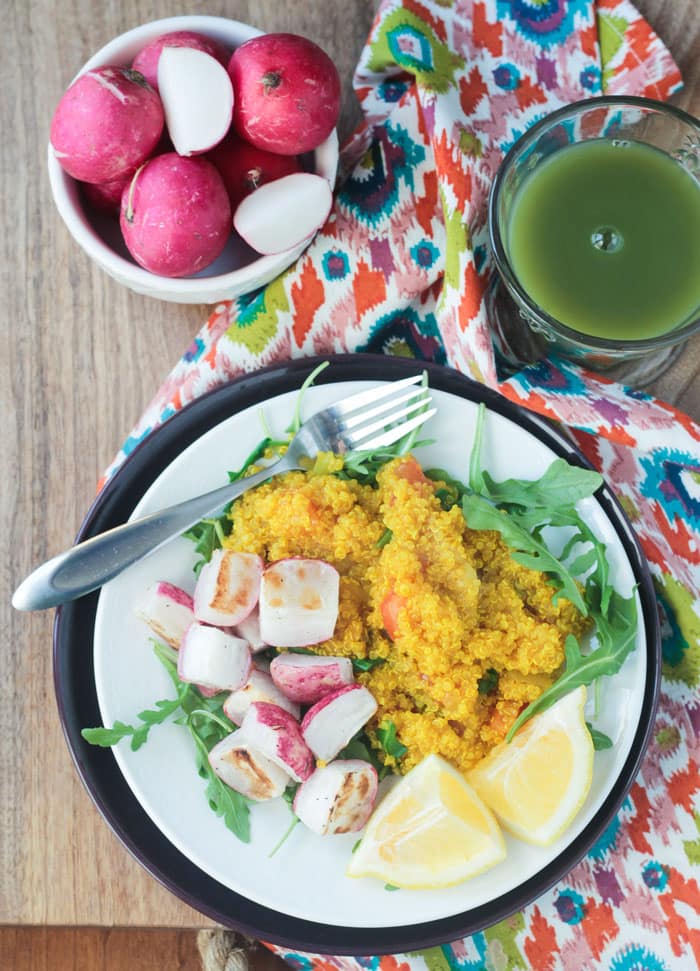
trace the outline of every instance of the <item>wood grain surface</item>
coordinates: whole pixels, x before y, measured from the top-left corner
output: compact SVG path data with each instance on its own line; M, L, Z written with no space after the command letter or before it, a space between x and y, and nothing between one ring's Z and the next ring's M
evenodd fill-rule
M0 394L3 468L0 477L0 583L0 889L0 924L205 927L208 922L166 891L139 867L108 830L79 782L61 734L52 688L50 612L23 616L9 609L10 593L27 572L45 558L69 546L94 495L96 482L145 406L206 317L207 307L164 304L132 294L97 269L69 236L52 203L44 164L49 121L57 100L80 65L110 38L137 24L186 10L169 0L65 0L60 5L44 0L12 0L4 5L5 27L0 37L2 137L0 144L2 183L2 339ZM230 16L269 30L293 30L313 38L332 54L346 85L340 135L347 133L358 117L349 86L352 70L374 15L375 0L197 0L186 5L187 12ZM673 51L686 77L686 90L674 100L700 115L700 8L696 0L639 0L638 4ZM656 388L661 395L700 419L700 347L697 341ZM186 955L169 966L191 968ZM55 966L38 957L33 967Z

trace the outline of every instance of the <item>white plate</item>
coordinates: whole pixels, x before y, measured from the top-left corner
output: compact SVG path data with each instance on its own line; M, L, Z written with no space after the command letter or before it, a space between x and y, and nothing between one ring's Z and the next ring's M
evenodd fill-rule
M251 806L251 843L243 845L207 807L203 782L196 773L191 739L184 728L171 724L154 727L145 746L134 754L125 740L114 749L119 767L137 800L166 837L191 861L226 887L277 912L330 925L365 928L420 924L478 908L525 883L558 858L596 815L618 778L634 744L647 678L645 635L640 621L636 647L615 679L602 679L601 714L594 724L614 740L613 749L596 753L593 780L587 801L569 831L548 849L534 848L507 836L507 859L495 868L459 886L444 890L387 892L381 883L371 879L351 880L343 874L357 835L318 837L299 825L273 859L268 856L290 822L289 808L282 800ZM149 582L167 580L193 590L195 552L190 542L179 538L104 586L99 599L94 638L96 688L104 724L135 721L137 713L158 699L172 697L172 684L151 651L148 628L133 615L133 604ZM152 484L132 514L139 517L224 483L228 469L237 468L262 437L258 405L234 415L195 440ZM415 452L424 467L439 466L465 482L478 406L465 398L434 389L438 413L425 431L436 442ZM511 420L489 410L486 420L482 457L484 466L495 478L534 478L542 473L556 456L550 447ZM581 502L581 513L599 538L607 544L611 575L620 593L630 595L636 579L615 527L597 499ZM304 402L306 415L376 382L362 381L311 387ZM281 433L288 423L297 392L286 393L267 402L263 408L271 430Z

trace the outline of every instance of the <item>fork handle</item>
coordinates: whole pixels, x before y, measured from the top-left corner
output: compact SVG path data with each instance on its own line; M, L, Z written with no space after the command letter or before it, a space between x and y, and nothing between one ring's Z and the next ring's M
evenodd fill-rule
M71 601L98 588L133 564L251 488L279 473L296 467L284 455L280 460L249 476L129 523L116 527L80 543L47 561L30 574L15 591L12 602L16 609L26 611L44 609Z

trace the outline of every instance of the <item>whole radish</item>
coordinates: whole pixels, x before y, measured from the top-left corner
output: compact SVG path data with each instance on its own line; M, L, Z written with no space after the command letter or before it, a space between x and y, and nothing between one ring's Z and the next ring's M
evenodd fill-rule
M82 183L82 190L86 200L91 207L98 211L114 214L118 214L120 210L121 197L125 187L130 181L130 175L120 179L104 183Z
M129 176L152 154L163 132L164 115L160 99L140 73L123 68L107 66L88 71L77 79L64 94L54 114L51 125L50 139L57 161L68 174L82 181L92 183L107 183Z
M263 185L290 174L302 171L301 163L295 155L282 155L259 149L243 139L231 130L223 141L205 155L216 166L221 175L229 195L233 212L243 198Z
M133 69L140 72L154 89L158 92L158 80L157 75L160 56L164 47L183 47L197 50L210 54L226 68L229 57L229 53L223 45L209 37L196 32L184 30L172 32L162 35L144 47L136 56L132 65Z
M228 66L234 89L234 127L237 132L258 148L285 155L297 155L315 148L328 137L337 122L341 100L341 86L338 71L330 58L320 47L305 37L288 33L269 33L250 39L234 51Z
M126 245L136 262L151 272L168 277L180 277L195 273L207 266L221 254L230 233L231 211L227 193L219 173L211 163L201 158L183 158L175 153L166 153L147 162L137 171L122 195L120 223Z

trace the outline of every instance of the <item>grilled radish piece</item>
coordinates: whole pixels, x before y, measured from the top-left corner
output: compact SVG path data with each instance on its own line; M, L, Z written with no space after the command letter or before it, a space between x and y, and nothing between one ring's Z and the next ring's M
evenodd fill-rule
M255 702L249 706L241 725L241 729L257 750L285 771L297 782L301 782L308 778L314 770L315 762L312 753L302 737L298 723L289 712L277 705L266 702Z
M337 619L339 602L339 574L331 564L321 560L296 557L281 560L269 566L263 573L260 590L260 631L262 639L269 645L288 647L308 646L327 640L333 635Z
M278 688L269 674L254 668L251 672L246 684L229 695L223 705L223 709L228 718L235 723L240 725L250 705L259 702L267 702L278 706L291 714L294 719L298 721L300 717L300 710L299 705L288 697Z
M148 587L135 609L136 615L149 626L154 633L173 648L178 649L186 630L195 619L193 611L193 598L178 586L164 581L159 581Z
M192 683L207 689L226 690L234 691L243 686L248 679L252 666L251 657L247 642L223 630L194 622L186 631L178 655L178 675L181 681Z
M327 695L308 710L301 723L301 733L306 743L317 758L327 763L332 761L351 739L361 729L377 710L377 703L372 694L363 685L353 684L343 687Z
M297 790L293 804L294 812L307 827L319 835L339 834L359 831L364 827L373 810L378 788L378 776L375 768L368 762L361 760L339 760L317 769Z
M194 614L198 621L224 627L235 626L244 620L253 610L258 600L263 569L263 560L255 554L234 552L230 550L219 549L213 552L211 559L201 569L194 593Z
M352 662L349 658L339 657L304 655L290 653L278 655L271 662L270 673L275 684L288 698L300 703L312 704L318 701L325 695L343 686L354 682Z
M281 796L290 781L289 775L278 765L268 759L246 738L244 733L239 729L217 743L209 753L208 760L214 772L226 785L252 800L263 801Z

